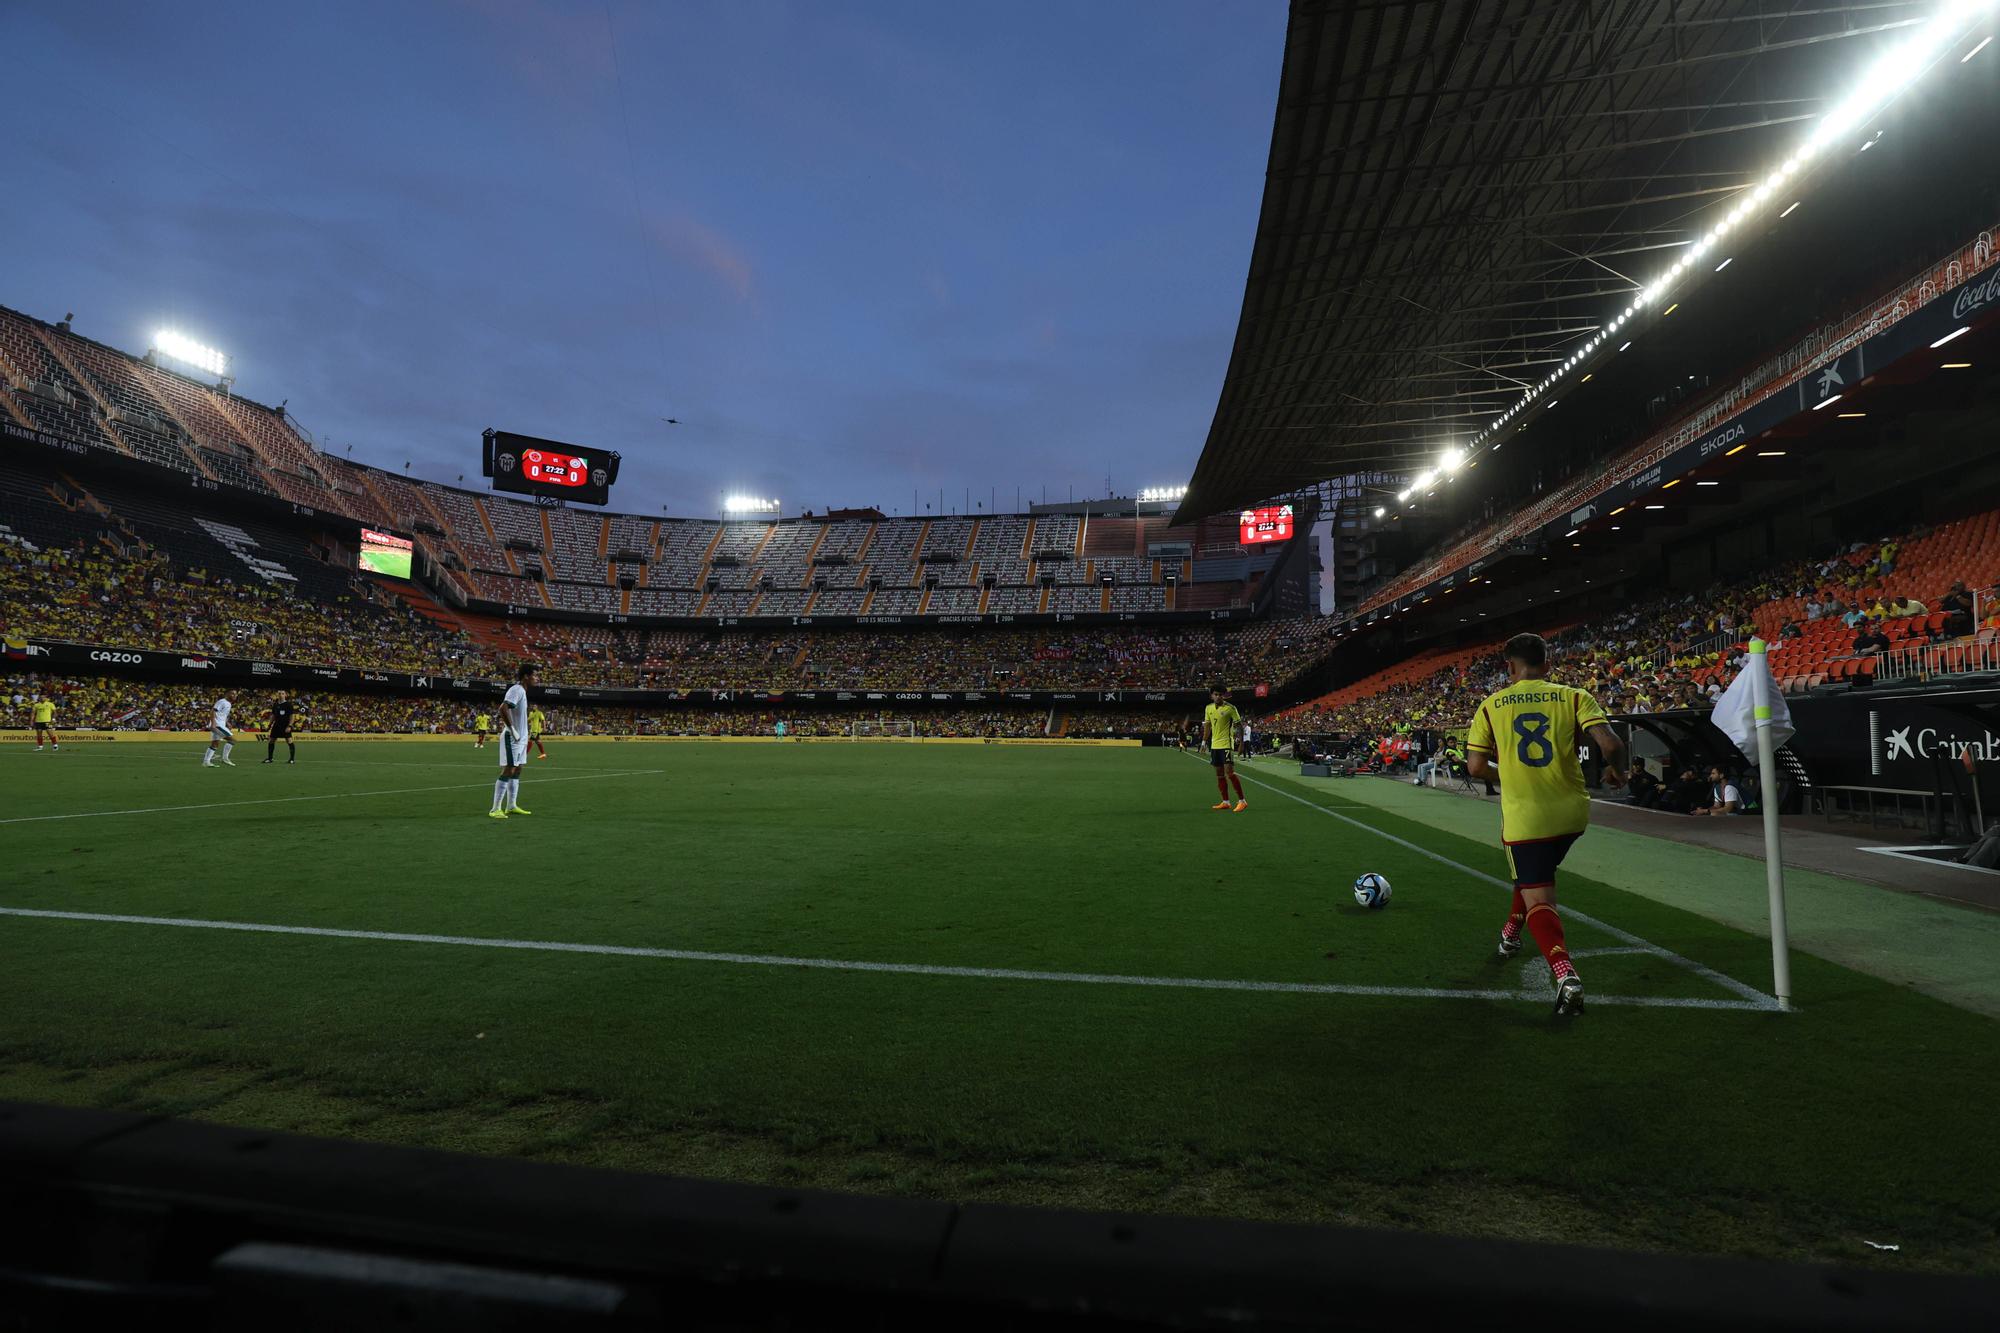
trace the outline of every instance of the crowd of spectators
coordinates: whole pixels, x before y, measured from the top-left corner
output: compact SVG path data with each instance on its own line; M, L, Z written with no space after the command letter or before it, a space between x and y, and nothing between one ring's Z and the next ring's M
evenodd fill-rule
M55 702L57 730L147 731L152 730L207 730L218 695L231 697L236 730L249 735L264 726L275 691L260 689L233 690L209 685L152 682L126 678L14 674L0 680L0 696L6 701L9 727L26 726L30 701L39 694ZM295 729L301 732L413 733L470 731L473 714L471 706L449 698L329 693L291 696L296 706Z
M37 547L22 541L0 539L0 633L9 638L42 638L114 646L415 672L497 673L501 667L473 640L444 629L358 577L336 602L312 600L274 586L244 584L203 569L180 565L160 553L139 548L128 552L81 542L66 550Z
M1904 545L1930 531L1921 527L1900 538L1851 543L1824 555L1776 565L1695 593L1668 593L1551 635L1550 679L1589 690L1609 713L1632 714L1710 707L1725 687L1717 668L1737 669L1743 664L1742 642L1757 632L1758 613L1775 604L1799 603L1805 620L1839 619L1856 632L1852 650L1857 657L1885 651L1890 643L1878 630L1885 621L1942 610L1951 617L1936 637L1953 638L1975 631L1977 602L1962 580L1954 581L1935 609L1912 596L1888 596L1882 587ZM1496 645L1491 653L1442 668L1419 680L1396 683L1334 708L1307 705L1272 718L1272 727L1286 735L1366 733L1374 736L1463 728L1480 702L1507 679ZM2000 588L1988 594L1985 628L2000 628ZM1789 621L1777 628L1780 637L1795 637L1800 627Z
M313 600L281 587L238 582L142 548L123 553L103 544L51 550L0 538L0 633L134 649L165 650L361 668L504 678L507 661L524 653L540 658L546 684L671 689L1200 689L1215 679L1281 685L1331 645L1330 623L1317 618L1240 627L934 628L704 631L633 628L615 632L542 621L474 637L419 614L368 580L357 578L336 602Z
M692 631L632 629L618 651L608 652L595 631L547 623L534 626L524 643L543 660L548 683L669 689L942 689L946 690L1201 689L1215 679L1281 684L1310 661L1304 651L1265 632L1252 641L1233 631L1210 628L1118 626L1027 629L948 627L940 628Z

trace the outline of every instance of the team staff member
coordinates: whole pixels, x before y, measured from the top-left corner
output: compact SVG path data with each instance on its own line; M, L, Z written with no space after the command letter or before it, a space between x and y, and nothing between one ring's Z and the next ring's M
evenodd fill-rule
M1518 634L1503 649L1511 682L1481 703L1467 736L1468 769L1475 779L1499 776L1504 839L1515 883L1511 913L1502 930L1497 956L1504 961L1519 953L1524 923L1550 965L1557 990L1555 1013L1559 1016L1581 1013L1584 988L1570 960L1555 899L1555 871L1588 824L1589 800L1577 756L1579 743L1587 734L1603 756L1602 780L1608 787L1622 787L1624 748L1597 702L1585 691L1547 681L1547 646L1538 634Z
M539 757L545 760L548 756L541 739L547 724L546 715L538 707L531 707L528 716L528 729L529 743L537 752Z
M1233 784L1236 800L1233 808L1236 813L1248 810L1241 782L1235 771L1232 748L1242 721L1240 713L1229 700L1226 686L1218 684L1211 686L1211 702L1206 706L1198 743L1207 751L1215 771L1218 790L1222 799L1210 808L1214 810L1231 810L1230 789Z
M59 742L53 727L54 702L50 698L37 694L32 705L32 718L36 752L43 750L43 738L46 733L51 750L60 750Z
M296 763L296 745L294 737L295 706L285 691L279 691L270 706L267 730L267 757L262 763L269 764L274 762L275 746L282 739L288 746L288 766Z

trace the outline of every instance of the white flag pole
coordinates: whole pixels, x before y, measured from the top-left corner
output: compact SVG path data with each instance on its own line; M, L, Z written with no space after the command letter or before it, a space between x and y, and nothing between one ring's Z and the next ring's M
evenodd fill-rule
M1766 657L1767 644L1759 638L1750 640L1747 666L1752 676L1752 692L1763 819L1773 965L1774 993L1781 1009L1791 1009L1791 980L1778 803L1779 796L1772 728L1771 690L1774 683Z

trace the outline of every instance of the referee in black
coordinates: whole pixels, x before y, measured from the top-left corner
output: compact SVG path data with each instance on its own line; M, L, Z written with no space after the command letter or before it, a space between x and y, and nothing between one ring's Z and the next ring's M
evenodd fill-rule
M281 738L287 744L289 756L288 765L296 764L296 745L293 735L295 706L285 691L278 691L269 709L269 724L267 734L267 756L263 763L269 764L274 762L276 745Z

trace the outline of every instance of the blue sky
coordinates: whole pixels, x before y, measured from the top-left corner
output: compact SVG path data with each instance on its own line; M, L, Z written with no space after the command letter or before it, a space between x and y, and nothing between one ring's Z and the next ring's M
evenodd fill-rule
M1286 16L1281 2L829 3L450 0L318 5L18 0L10 9L10 178L0 302L137 352L155 327L175 326L232 354L240 393L289 406L324 446L445 480L476 478L478 434L487 425L621 449L626 459L614 508L705 514L726 489L776 493L789 509L867 503L905 512L938 494L1085 496L1186 480L1206 432L1234 331L1262 187Z

